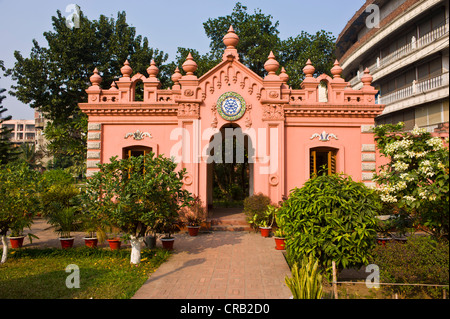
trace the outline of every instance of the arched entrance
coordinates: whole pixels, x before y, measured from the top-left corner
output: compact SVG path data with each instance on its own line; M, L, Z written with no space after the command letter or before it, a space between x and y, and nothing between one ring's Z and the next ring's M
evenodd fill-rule
M254 152L254 148L250 137L242 131L239 125L233 123L229 123L222 126L220 130L211 137L207 152L209 158L207 166L208 200L207 204L209 209L219 208L231 208L242 207L243 201L247 196L253 194L253 166L252 159Z

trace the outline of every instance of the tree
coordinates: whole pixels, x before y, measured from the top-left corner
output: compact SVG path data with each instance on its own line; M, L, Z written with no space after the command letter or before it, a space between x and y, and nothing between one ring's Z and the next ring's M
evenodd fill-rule
M303 72L303 68L306 64L307 60L310 59L315 69L315 74L318 75L325 73L331 76L330 70L333 66L335 59L334 51L335 45L335 38L333 37L331 32L321 30L312 35L303 31L298 36L289 38L281 42L278 60L280 65L284 66L286 71L289 75L289 79L288 84L298 89L305 76Z
M6 236L9 230L13 230L18 233L21 233L25 227L30 227L33 218L39 207L38 202L37 193L39 177L39 172L33 170L24 162L21 163L11 162L0 167L0 192L3 196L0 196L0 235L2 239L3 251L1 263L6 262L7 258L8 245L6 241Z
M206 35L211 39L210 45L211 51L211 55L220 60L223 54L224 46L222 39L231 25L240 39L237 48L240 57L240 61L260 76L264 76L266 73L264 66L270 51L276 51L280 45L279 32L277 28L279 24L278 22L272 23L272 16L263 14L260 9L255 10L254 14L247 13L247 7L238 2L235 6L231 14L224 17L219 17L215 19L209 19L203 23Z
M98 20L90 20L80 11L79 27L70 29L66 25L66 18L57 10L57 15L52 17L53 31L45 32L44 36L47 42L47 47L41 47L35 39L29 58L24 57L17 50L14 54L16 61L12 69L7 70L6 74L11 76L17 83L10 93L23 103L29 104L33 108L43 112L44 116L50 120L52 124L47 126L44 133L49 141L49 148L55 157L68 157L78 173L84 172L84 164L86 144L87 119L78 107L78 103L87 101L87 95L85 91L89 85L89 78L96 67L100 72L103 79L101 84L102 88L109 89L111 84L118 76L125 60L129 59L134 71L144 74L152 59L156 62L160 70L160 79L162 83L168 81L169 76L163 63L167 60L168 56L161 51L150 47L148 39L136 34L135 28L128 25L125 12L119 12L116 19L101 15Z
M382 201L393 206L399 224L408 225L407 220L413 225L422 225L428 231L438 238L443 238L449 234L449 150L440 137L434 137L424 129L415 128L410 132L403 131L404 123L380 125L374 129L377 146L381 154L388 158L388 163L382 166L374 179L378 183Z
M171 159L167 158L162 155L155 156L152 152L144 156L132 157L118 161L116 157L112 157L109 163L99 165L100 171L87 180L86 191L82 198L85 206L85 213L112 226L117 227L130 238L132 246L131 263L136 264L140 263L141 245L147 229L155 227L159 224L165 224L170 223L177 218L179 210L190 202L192 198L189 192L183 189L183 184L182 180L187 170L176 171L177 164Z
M7 90L3 88L0 88L0 165L5 164L12 161L17 156L17 152L15 152L12 144L10 141L10 133L13 130L3 126L4 122L9 120L13 117L10 116L2 117L2 114L8 110L2 106L2 101L7 97L2 94ZM4 66L3 61L0 60L0 68L3 72L5 70Z

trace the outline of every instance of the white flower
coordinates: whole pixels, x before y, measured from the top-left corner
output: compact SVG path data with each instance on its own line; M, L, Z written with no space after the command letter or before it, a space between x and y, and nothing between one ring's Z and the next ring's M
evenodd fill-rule
M411 196L407 196L409 195L403 197L403 199L410 201L414 201L417 199L415 197Z
M406 182L402 181L401 181L397 183L394 187L397 191L402 190L407 188L407 186Z
M400 171L404 171L409 168L409 164L402 162L399 161L399 162L394 163L393 166L395 169L395 170Z
M394 196L390 195L381 194L380 196L382 201L385 202L392 203L397 202L397 200Z
M416 125L411 132L414 135L418 135L426 133L428 131L424 128L418 128Z

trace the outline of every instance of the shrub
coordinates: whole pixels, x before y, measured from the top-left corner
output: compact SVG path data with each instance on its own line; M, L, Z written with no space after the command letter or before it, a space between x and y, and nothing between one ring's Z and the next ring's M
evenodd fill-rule
M354 182L351 178L340 175L314 177L306 182L302 188L296 188L290 193L289 197L278 210L279 217L283 220L283 229L286 234L286 243L288 259L294 262L300 262L304 256L312 255L319 260L319 264L326 272L326 276L330 275L332 261L334 260L338 268L357 267L368 263L372 250L375 245L377 220L376 216L381 206L379 198L375 191L368 188L362 183Z
M244 212L246 216L248 222L250 222L254 225L259 225L259 222L265 218L265 213L267 206L271 204L270 198L268 196L261 193L257 193L244 199Z
M380 269L380 281L389 283L434 284L449 285L449 245L447 240L438 241L429 236L413 236L408 238L407 243L392 242L375 248L374 253L373 263L378 265ZM396 293L406 298L421 297L442 298L442 287L416 286L382 286L383 291L387 296Z

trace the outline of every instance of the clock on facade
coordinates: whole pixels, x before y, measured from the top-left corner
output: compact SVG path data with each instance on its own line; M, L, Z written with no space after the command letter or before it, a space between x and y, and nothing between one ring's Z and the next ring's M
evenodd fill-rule
M230 121L238 120L244 115L246 108L246 104L244 99L238 94L234 92L226 92L219 97L216 107L218 112L223 119Z

